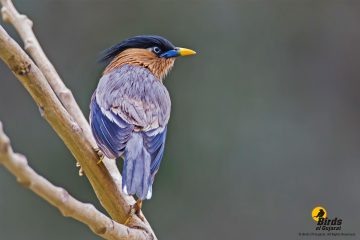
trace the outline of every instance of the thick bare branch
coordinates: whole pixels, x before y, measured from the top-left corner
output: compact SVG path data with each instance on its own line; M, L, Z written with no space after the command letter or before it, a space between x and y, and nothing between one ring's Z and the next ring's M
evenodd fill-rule
M59 99L62 104L72 118L72 119L62 111L58 111L63 113L62 117L67 119L72 132L83 135L82 141L87 144L85 152L89 151L89 145L94 146L96 145L88 124L85 118L75 100L70 90L64 84L53 66L46 56L41 47L32 30L32 21L28 19L25 15L19 14L10 0L0 0L0 2L3 6L1 10L4 20L11 23L17 30L24 42L25 48L32 57ZM121 194L121 176L116 166L115 161L107 159L102 160L106 167L100 167L94 166L94 162L89 156L86 162L83 154L84 161L79 160L75 153L69 146L70 143L64 141L83 168L93 187L101 203L115 221L123 222L127 215L129 206L134 203L134 199L130 197ZM129 224L138 228L143 228L155 238L155 235L148 223L143 224L137 217L133 217ZM64 140L63 136L58 132L62 129L55 129L55 122L51 123L47 117L45 105L41 105L39 101L36 101L39 106L44 116L58 133L60 137ZM37 91L23 83L35 100L34 93ZM18 62L18 67L22 68L25 62ZM102 174L98 175L99 170ZM99 178L103 181L98 182Z
M18 32L24 43L24 48L34 60L36 64L42 72L62 104L78 125L82 129L83 133L93 146L97 146L90 129L89 125L75 99L71 91L64 84L56 70L47 57L39 43L32 29L33 23L27 16L19 13L16 9L11 0L0 0L2 6L1 11L3 20L12 24ZM121 180L121 176L114 161L105 158L103 161L110 173L119 185Z
M53 91L42 73L35 64L11 37L7 33L0 25L0 57L8 66L28 91L40 108L42 115L49 123L61 138L77 160L79 161L95 192L101 203L114 220L121 223L127 219L130 208L130 205L134 203L134 199L122 194L120 186L114 180L107 169L104 165L97 165L98 157L92 146L91 141L84 135L82 130L62 105ZM156 238L151 228L147 222L143 222L136 217L132 217L131 226L142 229L154 238Z
M3 20L12 24L18 32L24 43L24 48L34 60L36 64L42 72L54 91L65 108L83 130L85 136L89 139L93 138L89 127L87 121L75 100L73 94L64 84L56 70L47 57L40 45L32 29L33 22L25 15L19 13L14 6L11 0L0 0L2 6L1 13L2 11Z
M3 164L17 179L20 184L28 188L50 203L50 204L59 209L64 216L73 218L89 226L92 231L103 238L111 240L124 239L146 239L145 232L137 229L133 229L118 223L109 218L99 211L91 204L82 203L73 197L64 189L60 187L56 187L43 177L37 174L28 164L26 157L20 154L14 153L8 137L4 133L1 122L0 123L0 164Z

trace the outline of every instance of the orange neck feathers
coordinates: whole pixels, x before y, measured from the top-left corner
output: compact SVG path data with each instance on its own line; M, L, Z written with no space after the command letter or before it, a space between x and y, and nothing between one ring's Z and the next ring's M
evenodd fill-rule
M163 80L163 79L171 69L173 67L175 60L174 58L161 58L152 52L146 49L129 48L123 51L115 57L105 69L103 74L106 74L119 67L126 64L136 65L148 68L159 80Z

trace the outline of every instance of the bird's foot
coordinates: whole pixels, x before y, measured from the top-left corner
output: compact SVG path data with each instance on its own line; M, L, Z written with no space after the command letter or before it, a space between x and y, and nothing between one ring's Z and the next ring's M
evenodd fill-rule
M97 147L94 147L94 151L96 152L99 157L99 161L97 163L99 166L100 162L101 164L104 158L104 155L102 151Z
M142 206L142 200L138 199L134 205L135 214L143 221L144 221L144 217L141 212Z
M142 205L142 200L138 199L134 205L132 205L130 211L129 216L125 222L124 225L128 225L130 223L133 216L134 215L135 215L141 219L141 221L145 222L145 219L141 211Z
M78 171L79 176L83 176L84 174L83 170L79 162L76 162L76 167L79 167L79 173Z

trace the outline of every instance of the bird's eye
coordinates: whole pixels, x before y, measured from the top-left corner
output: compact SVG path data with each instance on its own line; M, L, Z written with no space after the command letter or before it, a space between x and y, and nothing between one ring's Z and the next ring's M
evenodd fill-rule
M157 54L161 52L161 49L158 47L154 47L153 50L153 52Z

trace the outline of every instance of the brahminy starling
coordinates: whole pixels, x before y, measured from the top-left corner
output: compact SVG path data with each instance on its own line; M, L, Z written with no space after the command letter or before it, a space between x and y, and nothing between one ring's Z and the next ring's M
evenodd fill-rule
M106 156L111 159L122 157L124 161L122 173L122 191L128 195L136 195L139 201L152 198L152 186L163 156L171 105L169 94L162 81L174 65L176 57L196 54L193 50L176 47L168 40L160 36L138 36L132 37L104 51L101 61L110 62L105 69L91 100L90 107L90 125L100 151Z

